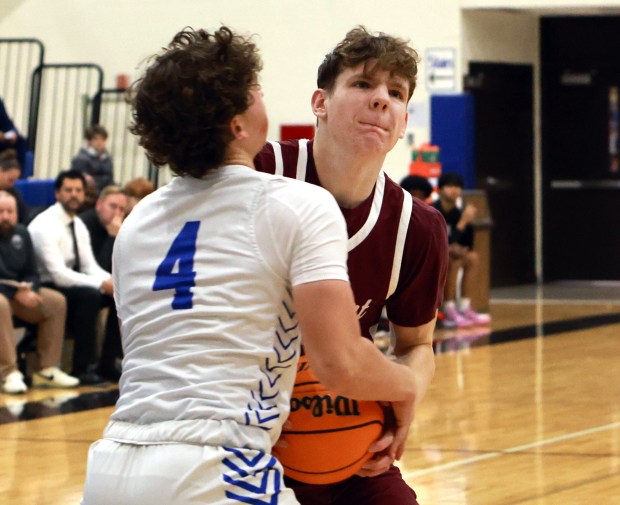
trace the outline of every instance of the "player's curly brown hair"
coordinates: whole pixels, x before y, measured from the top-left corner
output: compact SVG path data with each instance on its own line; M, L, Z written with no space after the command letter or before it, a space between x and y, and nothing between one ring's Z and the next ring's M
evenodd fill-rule
M410 99L416 87L419 57L417 51L410 47L409 41L380 32L372 35L364 26L358 26L348 32L345 37L324 59L318 70L317 86L330 92L333 90L338 76L345 68L351 68L371 60L376 60L378 67L382 69L403 77L409 82L409 95L406 99Z
M223 26L213 33L187 28L177 34L163 52L155 56L142 78L132 85L129 96L133 109L133 123L129 129L140 138L140 144L146 149L148 158L157 166L169 165L172 170L179 175L203 176L208 169L215 168L222 164L227 146L233 138L229 123L235 115L243 113L251 104L250 88L262 68L262 63L255 44L248 38L235 34L227 27Z

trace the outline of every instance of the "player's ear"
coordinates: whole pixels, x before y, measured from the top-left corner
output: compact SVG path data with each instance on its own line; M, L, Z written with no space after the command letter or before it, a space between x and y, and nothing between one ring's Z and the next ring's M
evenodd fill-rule
M230 123L230 128L233 135L236 140L242 140L247 138L248 136L247 132L244 127L243 120L240 115L235 115L232 119Z
M408 112L406 112L405 115L405 119L401 129L399 133L399 138L401 139L405 137L405 134L408 123Z
M315 90L312 96L311 100L311 104L312 110L315 116L319 119L324 119L326 116L326 109L327 91L319 88L320 89Z

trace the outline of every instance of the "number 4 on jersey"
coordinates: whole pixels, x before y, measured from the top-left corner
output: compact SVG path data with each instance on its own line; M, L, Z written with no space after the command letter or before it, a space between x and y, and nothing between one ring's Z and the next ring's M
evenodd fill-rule
M200 221L188 221L172 243L164 259L157 268L155 280L153 286L154 291L175 289L172 305L172 309L191 309L193 305L193 295L191 288L195 286L194 258L196 250L197 233L200 225Z

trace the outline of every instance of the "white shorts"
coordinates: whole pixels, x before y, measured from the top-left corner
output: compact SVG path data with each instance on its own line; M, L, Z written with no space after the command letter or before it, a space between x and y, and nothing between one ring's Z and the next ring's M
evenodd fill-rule
M89 450L87 472L82 505L176 505L185 504L238 505L242 503L280 505L299 505L292 490L283 486L283 468L274 456L257 450L183 444L141 445L124 444L104 439L93 443Z

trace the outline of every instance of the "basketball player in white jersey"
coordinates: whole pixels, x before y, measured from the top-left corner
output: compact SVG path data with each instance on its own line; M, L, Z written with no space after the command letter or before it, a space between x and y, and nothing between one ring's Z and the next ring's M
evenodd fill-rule
M434 374L432 338L438 308L441 304L448 262L446 226L441 214L405 192L381 170L387 154L404 134L407 122L407 104L415 89L418 54L403 40L383 33L372 34L361 27L352 30L325 58L318 71L318 88L312 96L312 106L318 125L314 141L269 142L254 161L258 170L306 181L327 189L336 199L347 222L348 236L348 269L363 335L370 340L385 307L390 322L394 353L400 362L407 364L415 377L413 393L417 405L424 395ZM402 455L413 411L401 411L398 403L394 408L403 421L392 435L388 433L370 449L378 454L366 464L358 475L336 484L316 486L285 479L303 505L417 505L416 496L392 462Z
M261 65L255 44L223 27L214 32L183 30L152 63L133 91L134 121L133 129L156 166L168 164L179 177L141 201L127 218L116 240L113 261L115 292L125 354L119 399L103 438L90 447L83 503L89 505L262 504L298 504L293 492L284 486L281 465L270 453L286 419L302 340L317 377L334 391L352 398L401 402L404 412L413 401L414 377L407 366L391 362L369 341L362 341L346 270L346 227L334 199L323 188L254 171L253 159L265 143L268 123L257 78Z

